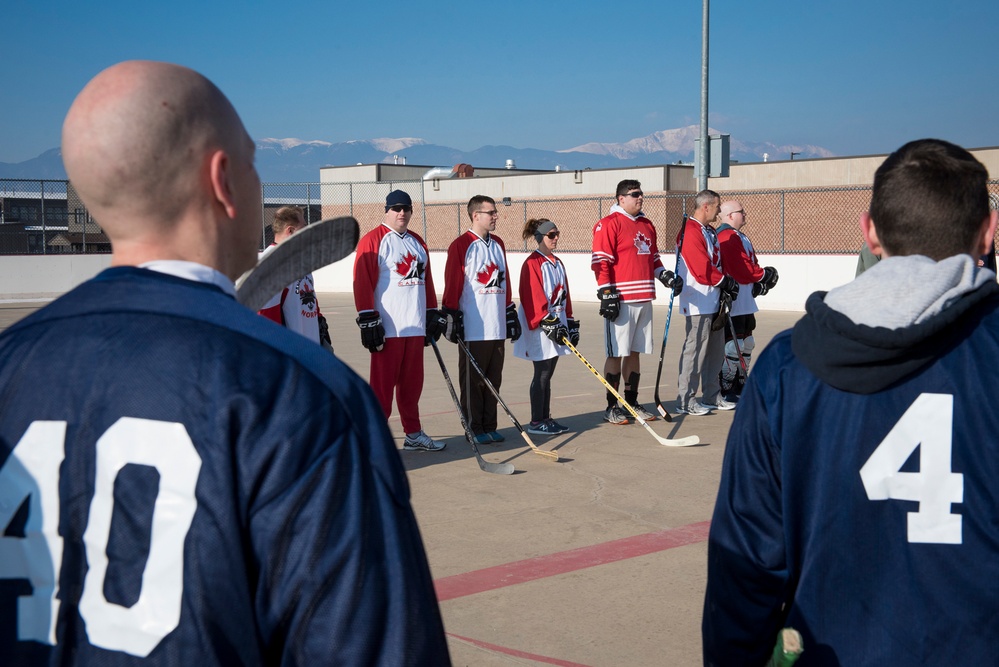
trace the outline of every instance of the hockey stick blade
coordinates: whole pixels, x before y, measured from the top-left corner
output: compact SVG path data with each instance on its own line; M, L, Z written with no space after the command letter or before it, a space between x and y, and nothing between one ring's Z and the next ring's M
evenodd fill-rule
M540 449L533 442L520 423L515 417L491 382L486 376L470 353L464 341L459 338L458 343L464 351L467 359L495 397L532 451L537 454L545 458L555 462L559 461L559 457L557 453Z
M685 447L699 444L699 437L695 435L677 439L670 439L664 438L655 432L649 424L635 410L606 380L585 358L570 342L567 337L562 337L562 344L566 345L576 356L601 382L605 387L661 445L671 447Z
M355 250L359 237L359 227L356 218L350 216L324 220L307 226L276 247L258 263L256 267L236 281L238 301L251 310L258 311L276 294L280 293L287 285L312 272L343 259Z
M516 471L511 463L494 463L485 461L478 450L473 436L469 428L445 365L436 342L431 338L431 343L440 366L446 383L458 413L459 418L476 459L480 469L488 473L508 475Z

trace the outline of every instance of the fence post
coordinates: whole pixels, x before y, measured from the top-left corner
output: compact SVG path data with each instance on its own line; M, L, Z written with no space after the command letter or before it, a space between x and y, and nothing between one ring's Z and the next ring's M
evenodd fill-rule
M39 181L40 193L42 232L42 240L43 254L47 254L47 230L45 205L44 180Z
M780 220L781 232L781 253L785 252L786 248L785 239L785 197L786 191L782 190L781 193L781 216Z
M421 186L420 190L421 198L421 204L423 223L423 238L425 243L428 237L426 201L425 194L425 181L421 180Z

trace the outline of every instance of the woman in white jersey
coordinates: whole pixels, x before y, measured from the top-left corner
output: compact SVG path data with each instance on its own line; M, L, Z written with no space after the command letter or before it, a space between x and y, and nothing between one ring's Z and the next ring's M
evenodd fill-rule
M533 238L537 243L537 250L526 259L522 267L519 288L520 303L519 316L524 334L514 344L514 356L533 361L534 375L530 388L531 422L527 429L530 434L554 435L570 430L550 418L551 380L559 356L571 352L562 342L566 336L574 346L579 342L579 323L573 319L566 272L563 263L554 254L560 233L555 223L545 219L531 219L525 224L522 235L524 239Z

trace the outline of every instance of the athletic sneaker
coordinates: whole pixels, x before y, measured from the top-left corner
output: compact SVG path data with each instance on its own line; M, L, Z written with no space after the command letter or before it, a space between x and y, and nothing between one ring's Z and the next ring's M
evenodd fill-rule
M531 434L542 435L548 435L548 436L560 434L561 432L553 422L549 420L550 421L531 422L526 431Z
M488 433L483 433L481 434L477 434L473 437L476 444L492 444L493 440Z
M703 407L712 410L726 411L735 409L737 403L726 400L720 393L714 403L704 403Z
M559 423L553 419L549 418L548 422L556 428L562 433L572 430L568 427Z
M620 425L624 425L630 423L624 411L616 405L614 405L606 409L603 419L611 424Z
M641 404L637 404L631 406L640 417L647 422L656 420L658 417L657 415L650 412L646 409Z
M404 441L404 450L411 450L434 451L439 451L444 449L446 445L443 441L436 441L431 438L422 430L418 432L407 434Z
M677 409L677 413L681 414L685 414L693 416L697 416L709 414L709 409L705 406L695 400L691 400L687 406L679 406Z
M505 441L505 437L497 431L493 431L486 434L490 439L493 443Z

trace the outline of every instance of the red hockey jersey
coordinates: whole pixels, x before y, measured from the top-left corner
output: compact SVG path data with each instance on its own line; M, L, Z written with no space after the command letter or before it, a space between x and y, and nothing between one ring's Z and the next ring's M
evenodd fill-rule
M731 316L750 314L759 311L752 294L751 285L762 279L764 274L763 268L758 263L754 249L750 240L746 235L729 225L724 224L719 229L717 234L721 252L723 271L739 283L741 287L737 299L732 305Z
M636 218L631 217L620 206L614 205L610 214L598 221L593 230L591 265L596 277L598 289L613 287L619 291L623 302L639 302L654 300L656 294L654 277L664 269L659 255L656 228L642 213Z

